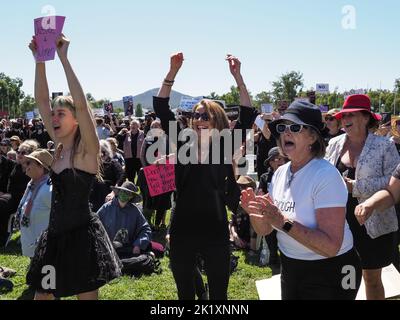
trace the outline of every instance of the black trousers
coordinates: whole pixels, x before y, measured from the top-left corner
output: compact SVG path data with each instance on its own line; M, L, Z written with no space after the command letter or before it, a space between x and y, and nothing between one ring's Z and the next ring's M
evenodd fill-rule
M125 159L125 169L126 175L129 181L135 183L135 179L139 172L142 166L140 159L136 158L131 158L129 159Z
M188 239L176 239L171 236L170 251L170 257L171 267L178 291L178 296L180 300L194 300L196 291L195 288L195 279L198 278L198 269L196 263L196 255L199 254L204 258L205 267L209 289L209 296L210 300L227 300L227 292L230 274L230 252L229 243L213 244L206 244L200 243L196 244L192 241Z
M353 249L348 252L338 257L330 258L314 261L297 260L287 257L281 253L282 272L281 275L282 300L355 300L361 281L362 274L361 263L355 250ZM349 274L354 277L352 286ZM349 268L356 272L348 272ZM345 286L350 283L350 287Z

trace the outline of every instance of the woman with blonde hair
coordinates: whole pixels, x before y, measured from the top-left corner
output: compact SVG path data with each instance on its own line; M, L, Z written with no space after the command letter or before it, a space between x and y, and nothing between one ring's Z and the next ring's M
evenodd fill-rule
M27 275L27 282L36 292L35 299L42 300L77 295L80 300L93 300L98 298L98 289L111 280L121 275L121 264L103 227L97 216L91 212L89 204L89 196L94 180L99 174L99 142L96 132L94 120L84 93L68 59L68 50L70 41L62 34L57 40L57 52L63 66L71 93L71 97L57 97L50 106L45 64L36 62L35 98L43 120L50 137L57 145L54 162L51 167L50 175L53 185L53 192L49 225L48 230L43 233L39 241ZM55 281L50 287L43 287L43 278L53 276ZM36 40L34 37L29 47L34 54L37 49ZM48 275L48 266L52 266L53 274Z
M201 254L204 259L209 287L209 296L211 300L227 300L227 290L229 281L230 267L229 232L226 206L235 211L238 206L240 194L235 178L232 160L226 163L223 156L233 156L220 153L219 164L207 160L214 159L214 150L210 148L208 143L213 131L222 133L226 128L230 135L228 118L223 109L218 103L210 100L203 100L194 107L191 123L192 130L188 129L181 131L176 122L175 114L170 110L169 99L174 80L184 61L182 52L171 56L170 69L157 96L153 102L156 115L160 119L163 130L169 135L169 126L171 121L176 126L179 132L194 138L187 143L178 142L178 147L175 168L176 196L176 203L170 229L170 252L171 266L177 287L179 299L193 300L195 296L195 288L193 280L196 266L196 255ZM236 58L229 55L227 60L240 92L240 103L241 107L240 118L236 126L237 129L250 129L257 115L255 109L251 107L251 101L240 71L242 63ZM190 148L191 157L190 162L186 163L185 155Z

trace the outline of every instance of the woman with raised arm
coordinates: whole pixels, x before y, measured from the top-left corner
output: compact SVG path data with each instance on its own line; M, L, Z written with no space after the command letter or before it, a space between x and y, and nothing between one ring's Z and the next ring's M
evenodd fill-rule
M121 274L120 262L104 229L97 216L92 213L89 206L89 196L94 180L99 174L99 141L97 136L93 117L80 84L67 57L69 40L62 34L57 40L57 52L63 66L71 93L71 97L58 97L50 104L45 64L36 62L35 98L40 110L41 116L52 140L56 142L57 148L50 174L53 185L53 191L49 227L41 236L27 275L27 282L36 292L35 299L40 300L77 295L80 300L91 300L98 299L98 289ZM34 54L37 49L36 41L34 37L29 47ZM42 281L46 277L53 280L51 281Z
M212 129L220 133L226 129L230 135L228 119L222 107L217 103L210 100L203 100L194 107L191 127L182 131L192 137L202 137L200 142L192 140L193 144L185 144L178 142L175 170L176 190L176 206L170 229L170 251L171 267L177 286L179 299L193 300L195 296L195 289L193 279L196 266L196 255L200 254L204 257L209 287L209 296L211 300L226 300L230 271L229 233L226 206L235 211L239 202L240 192L235 179L232 161L228 162L220 161L216 164L206 160L213 159L211 147L202 148L203 142L208 142L203 138L209 136ZM169 135L169 125L171 121L180 132L174 113L169 108L169 98L174 80L183 63L184 59L182 52L171 57L171 66L157 97L154 97L154 109L161 122L164 131ZM257 115L255 109L250 107L250 99L240 71L241 62L230 54L227 58L231 72L235 79L240 91L241 114L236 129L250 129ZM186 154L187 147L191 148L191 160L188 164L182 159ZM221 158L232 155L225 155L221 152Z

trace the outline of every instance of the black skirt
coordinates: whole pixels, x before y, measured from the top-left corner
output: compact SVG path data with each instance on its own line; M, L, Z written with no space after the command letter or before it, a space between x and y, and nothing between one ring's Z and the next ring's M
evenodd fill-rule
M33 289L42 293L52 293L56 298L72 296L96 290L115 278L121 276L121 263L109 239L103 226L97 216L93 216L87 225L63 234L50 234L47 230L41 236L27 274L27 284ZM55 278L54 287L48 288L51 283L49 276L50 274L49 270L55 270Z

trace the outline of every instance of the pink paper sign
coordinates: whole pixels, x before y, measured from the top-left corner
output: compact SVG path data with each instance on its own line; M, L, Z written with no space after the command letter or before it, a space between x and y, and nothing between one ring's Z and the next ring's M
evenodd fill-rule
M65 20L65 17L61 16L49 16L35 19L34 24L35 34L37 46L37 52L35 56L36 60L41 62L53 60L55 59L56 47L56 41L62 32Z
M144 168L144 172L147 182L151 198L152 197L176 190L175 179L175 170L174 165L170 164L166 164L164 165L152 165Z

